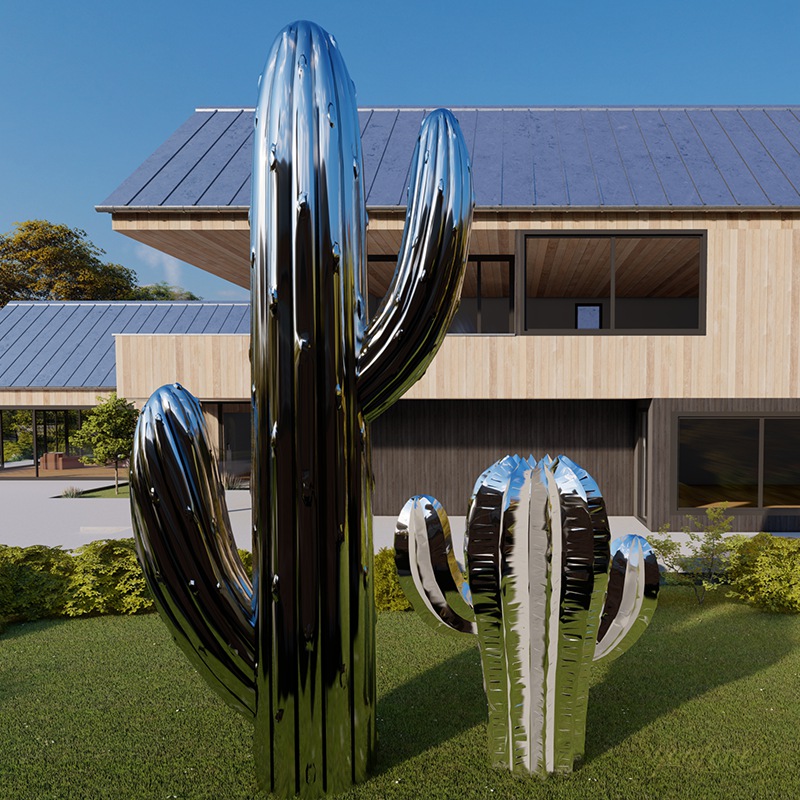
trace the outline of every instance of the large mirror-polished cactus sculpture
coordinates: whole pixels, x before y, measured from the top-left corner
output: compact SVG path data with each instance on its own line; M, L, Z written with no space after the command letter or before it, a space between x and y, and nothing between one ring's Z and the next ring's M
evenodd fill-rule
M423 122L411 166L406 223L394 279L374 318L367 320L366 217L359 123L353 85L334 39L313 23L297 22L278 34L262 76L256 113L251 211L253 464L252 471L254 574L251 586L235 551L222 491L198 402L179 386L164 386L149 399L140 418L131 465L131 501L140 556L157 604L180 646L223 699L255 721L255 763L261 785L279 794L313 796L343 789L364 777L375 757L375 660L368 424L422 375L441 342L458 304L466 259L473 200L466 147L454 116L442 109L431 113Z
M437 629L478 636L489 715L489 744L492 764L520 773L570 772L583 758L591 660L613 659L629 648L647 626L655 609L659 582L658 564L645 538L630 535L609 544L610 535L604 502L595 481L565 456L537 461L511 455L495 463L477 479L468 516L465 549L468 583L464 578L453 554L448 517L439 502L428 496L411 497L399 516L395 537L395 554L401 585L415 609Z

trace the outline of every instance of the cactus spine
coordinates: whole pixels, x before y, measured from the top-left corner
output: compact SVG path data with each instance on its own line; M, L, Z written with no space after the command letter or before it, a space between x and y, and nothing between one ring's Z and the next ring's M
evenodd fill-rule
M254 718L256 767L261 786L283 796L316 796L343 789L364 778L375 757L375 660L368 424L421 376L441 342L458 303L464 271L473 201L466 147L454 116L440 109L424 120L412 162L406 225L394 279L374 319L366 321L366 218L359 121L352 83L334 39L313 23L297 22L278 34L262 76L256 113L251 211L253 467L254 576L252 589L238 572L215 466L208 452L199 406L180 388L164 387L151 398L143 414L132 464L132 503L141 556L161 611L180 643L211 683L233 705ZM212 588L193 577L196 564L177 551L168 532L171 518L180 519L185 547L204 553ZM191 498L179 494L181 507L169 510L174 498L157 483L169 474L173 485L190 487ZM240 669L234 673L229 662L235 649ZM253 612L231 614L231 606Z
M395 538L396 561L402 586L417 611L436 628L478 636L489 712L489 745L492 764L522 773L568 772L583 759L590 661L619 656L640 636L654 612L658 588L658 568L653 554L643 537L628 536L609 545L609 526L602 497L591 476L564 456L538 461L511 456L494 463L477 481L470 506L465 551L469 581L466 585L454 560L446 512L436 500L426 496L411 497L399 516ZM609 578L610 551L615 555Z

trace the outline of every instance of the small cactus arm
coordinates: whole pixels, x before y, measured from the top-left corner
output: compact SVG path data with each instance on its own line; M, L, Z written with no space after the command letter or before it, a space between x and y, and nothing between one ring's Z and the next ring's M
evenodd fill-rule
M594 480L585 471L563 456L539 460L510 456L495 463L477 481L470 504L465 543L468 583L463 585L450 542L449 520L442 506L431 496L411 497L400 514L394 539L399 580L415 609L435 628L478 635L489 714L489 745L492 763L521 773L569 772L583 758L591 661L619 656L639 637L652 617L658 593L658 568L650 547L642 537L628 536L609 545L609 527L603 499Z
M165 387L154 394L143 411L132 463L132 506L141 557L167 623L201 672L229 703L255 718L255 766L261 786L279 795L311 797L342 790L364 778L375 757L375 658L368 424L421 376L442 340L458 304L466 259L473 202L466 146L453 114L439 109L424 119L412 161L405 231L393 282L374 319L367 323L366 218L359 121L353 85L334 39L314 23L296 22L277 35L262 76L256 112L251 212L251 348L253 427L252 493L254 577L251 591L229 540L224 503L202 428L202 412L185 390ZM174 423L168 411L181 406Z

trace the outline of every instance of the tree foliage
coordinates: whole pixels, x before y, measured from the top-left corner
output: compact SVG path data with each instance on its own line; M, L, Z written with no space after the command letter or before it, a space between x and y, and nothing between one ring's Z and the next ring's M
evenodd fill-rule
M105 253L88 240L83 230L41 220L29 220L18 224L15 230L8 234L0 235L0 303L4 305L11 300L108 300L129 299L137 285L135 272L119 264L105 263L99 258Z
M0 308L12 300L64 301L77 300L197 300L201 299L189 291L163 282L145 286L138 286L136 272L119 264L104 262L101 257L106 253L89 240L85 231L44 220L29 220L17 224L12 232L0 235Z
M135 300L152 301L195 301L202 299L190 291L177 286L171 285L163 281L153 284L138 286L134 289L131 299Z
M139 413L132 403L112 392L108 398L97 397L99 404L85 415L81 428L70 436L70 442L74 447L88 451L88 455L81 456L81 461L86 464L113 465L115 470L115 488L118 493L120 463L129 458Z

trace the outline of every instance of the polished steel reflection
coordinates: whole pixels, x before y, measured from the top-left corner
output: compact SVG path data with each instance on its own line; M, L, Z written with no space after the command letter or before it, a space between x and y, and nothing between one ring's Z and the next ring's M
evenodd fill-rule
M591 661L619 656L639 637L653 616L658 592L658 568L649 545L641 536L627 536L609 545L609 526L603 498L592 476L565 456L524 459L516 455L500 459L480 476L473 491L465 539L465 559L469 581L463 588L450 577L455 561L450 544L449 522L442 506L431 496L417 496L407 502L398 520L395 538L396 559L401 583L413 606L433 626L457 633L478 633L489 717L488 734L492 764L521 773L569 772L583 759ZM475 623L463 604L471 598Z
M158 417L189 393L164 387L145 406L132 465L132 504L139 547L165 619L189 655L226 700L255 717L255 762L261 787L283 796L316 796L342 790L364 778L375 757L375 661L369 424L421 376L440 344L458 305L466 260L473 200L467 149L455 118L447 110L435 110L423 121L411 165L406 223L396 273L376 316L368 322L366 296L366 212L359 123L353 85L335 40L314 23L296 22L280 32L267 59L256 109L251 211L253 464L252 473L254 576L252 599L234 552L223 551L219 541L227 541L227 515L196 402L185 423L186 433L160 434ZM199 560L205 571L183 568L183 560ZM172 537L179 522L180 542Z

